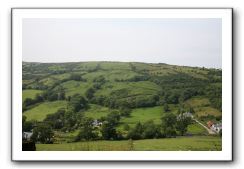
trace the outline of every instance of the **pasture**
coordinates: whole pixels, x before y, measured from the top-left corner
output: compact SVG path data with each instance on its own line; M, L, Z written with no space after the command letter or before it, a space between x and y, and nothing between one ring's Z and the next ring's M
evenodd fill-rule
M26 98L29 98L34 99L36 95L42 93L42 90L30 89L25 89L27 90L23 90L22 93L22 104L24 102Z
M138 122L144 123L149 120L153 120L156 124L160 124L161 120L159 119L161 118L163 114L163 110L161 106L156 106L158 107L146 108L141 108L133 109L133 110L130 116L128 117L123 118L120 120L121 124L127 124L131 126L133 126Z
M221 137L217 136L209 136L205 129L197 123L189 121L186 127L182 125L181 128L185 127L184 132L177 127L180 123L177 117L179 113L192 112L195 118L200 121L202 118L204 124L209 120L217 121L221 123L221 110L222 102L221 98L222 76L221 70L196 67L181 66L158 63L118 62L93 62L48 63L35 63L23 62L23 83L22 102L27 98L31 98L24 105L22 114L27 117L25 124L26 130L31 131L35 127L41 130L41 123L49 126L52 144L37 144L37 150L44 151L84 151L88 150L107 151L128 151L132 150L139 151L152 151L156 150L165 151L210 151L221 150ZM48 114L54 114L49 122L43 121ZM146 122L152 120L156 125L149 126ZM99 125L94 123L95 119L99 119ZM167 127L161 124L166 124L166 120L170 121ZM138 129L134 126L140 121L142 129L138 123ZM64 108L64 111L57 112L59 108ZM166 112L169 116L172 112L175 116L167 117ZM138 139L143 140L126 140L129 138ZM99 140L97 141L80 141L82 140ZM139 132L141 137L135 137ZM166 137L174 137L176 134L176 138L163 138ZM41 97L34 97L39 93ZM154 136L147 134L152 132ZM159 139L148 139L150 138L161 138ZM51 143L47 142L42 141L42 143ZM131 136L134 131L134 137ZM109 132L109 136L105 135Z
M56 144L36 144L37 151L132 151L130 150L137 151L221 151L221 147L222 143L221 138L212 136L197 136L195 137L183 137L173 138L153 139L137 140L107 141L90 141L70 143Z
M24 112L24 113L22 114L26 116L28 121L31 120L41 121L45 119L46 115L55 113L58 109L65 108L66 108L67 104L67 102L65 101L55 101L51 102L47 102L41 103L34 107Z

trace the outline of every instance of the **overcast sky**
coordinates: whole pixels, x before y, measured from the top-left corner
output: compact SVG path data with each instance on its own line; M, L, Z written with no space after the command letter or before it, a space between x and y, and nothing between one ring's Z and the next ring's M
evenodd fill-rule
M23 19L23 61L36 62L68 62L91 61L125 61L174 64L176 65L199 66L221 68L222 56L222 36L221 19Z

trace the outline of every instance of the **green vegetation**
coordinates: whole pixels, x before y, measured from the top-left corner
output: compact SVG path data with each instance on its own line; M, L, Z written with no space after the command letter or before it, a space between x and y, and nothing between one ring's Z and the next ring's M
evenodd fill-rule
M23 90L22 95L22 103L28 98L34 99L35 98L37 94L41 94L43 92L41 90L37 90L30 89L26 90Z
M215 108L213 108L209 106L207 107L203 107L196 109L198 116L203 116L212 115L216 117L221 115L222 113L218 110Z
M197 151L221 151L221 140L219 137L203 136L198 136L196 137L180 137L176 139L175 138L155 139L137 140L132 142L133 146L130 145L130 140L120 141L100 141L78 142L74 143L56 144L36 144L37 148L37 151L94 151L128 151L132 150L137 151L190 151L188 150Z
M206 130L201 126L197 123L192 123L194 124L189 125L187 131L189 134L194 135L207 135L208 134Z
M65 82L59 85L62 86L64 88L66 95L67 96L71 96L78 93L79 94L83 95L83 97L88 87L90 87L90 84L86 82L80 82L72 80Z
M85 115L86 117L90 117L94 119L100 119L102 117L106 117L110 111L107 107L104 107L99 105L92 104L88 106L90 107L89 108L86 112L85 110Z
M46 115L55 113L57 110L61 108L65 108L67 106L67 102L65 101L56 101L52 102L46 102L39 104L31 109L23 113L27 118L27 120L34 120L41 121L45 119Z
M129 117L122 118L120 122L122 123L120 124L128 124L132 126L134 126L137 122L141 122L143 123L149 120L153 120L155 123L160 124L161 120L160 119L163 113L162 112L162 107L160 106L156 106L158 107L146 108L140 108L134 109Z
M217 69L208 69L204 68L170 65L161 63L157 64L129 62L88 62L66 63L33 63L23 62L23 81L22 85L23 93L22 97L23 119L23 132L33 132L32 140L37 143L37 150L221 150L221 134L212 137L208 136L207 130L193 120L192 116L205 124L209 121L221 123L222 119L222 71Z

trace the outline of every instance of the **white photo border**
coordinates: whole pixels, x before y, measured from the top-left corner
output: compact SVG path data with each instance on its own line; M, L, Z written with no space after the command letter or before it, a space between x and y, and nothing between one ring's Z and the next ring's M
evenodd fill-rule
M232 60L232 24L233 8L214 8L210 9L204 8L11 8L11 39L12 75L12 102L11 106L12 112L12 160L15 161L232 161L233 155L233 133L232 129L233 123L232 119L233 111L232 104L233 90L232 85L233 81ZM222 20L222 124L224 128L222 135L222 151L22 151L22 18L221 18Z

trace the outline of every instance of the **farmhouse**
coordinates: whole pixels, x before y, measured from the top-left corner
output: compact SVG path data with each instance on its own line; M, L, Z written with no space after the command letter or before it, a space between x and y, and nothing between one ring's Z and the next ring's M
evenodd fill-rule
M213 131L216 131L214 132L219 133L222 129L222 124L220 123L216 124L213 124L210 129Z
M212 121L208 121L207 124L208 128L212 128L211 127L214 123Z
M96 118L92 123L92 124L94 127L98 127L102 125L102 122L99 122Z
M33 134L32 132L23 132L22 135L22 139L28 141L30 141Z
M209 121L207 122L208 128L217 133L219 133L222 129L222 124L220 123L214 123L211 121Z
M192 113L188 112L184 112L186 113L179 114L177 118L177 120L178 120L182 118L187 118L188 117L193 118L193 117Z

